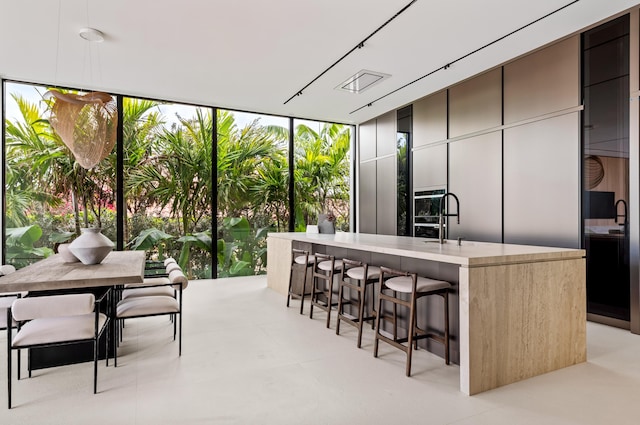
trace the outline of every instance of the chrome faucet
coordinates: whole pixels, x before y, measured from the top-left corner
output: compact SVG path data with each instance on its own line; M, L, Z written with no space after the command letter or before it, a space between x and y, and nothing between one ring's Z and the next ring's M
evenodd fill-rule
M457 224L461 223L460 222L459 207L459 200L457 196L452 192L448 192L443 195L440 202L439 225L439 243L441 244L445 243L444 236L444 232L443 230L444 226L444 217L457 217ZM456 213L445 213L445 201L448 196L452 196L456 202Z

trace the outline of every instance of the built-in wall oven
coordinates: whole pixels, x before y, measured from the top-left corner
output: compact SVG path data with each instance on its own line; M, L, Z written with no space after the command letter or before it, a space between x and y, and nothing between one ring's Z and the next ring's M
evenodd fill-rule
M446 191L443 187L442 189L437 189L414 192L414 209L413 232L413 236L417 237L434 238L438 238L438 218L442 198Z

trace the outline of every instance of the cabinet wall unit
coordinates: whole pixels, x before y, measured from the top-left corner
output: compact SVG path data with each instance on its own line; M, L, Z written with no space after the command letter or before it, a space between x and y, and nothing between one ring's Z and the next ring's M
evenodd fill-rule
M375 119L359 125L359 181L358 230L363 233L396 234L397 224L396 204L397 192L396 184L397 178L395 148L396 150L396 112L393 111Z
M502 133L498 131L454 142L450 144L449 161L449 190L459 196L461 207L460 225L453 219L449 219L449 238L454 239L460 237L470 240L493 242L502 242Z
M449 238L461 237L471 240L557 246L575 248L580 246L580 46L579 37L575 36L561 41L417 101L413 103L412 187L414 192L443 188L460 196L460 226L452 219L447 220ZM384 199L395 199L394 186L389 183L394 176L391 164L381 153L391 151L386 141L392 139L390 128L392 121L388 113L376 119L376 200L377 206L376 233L390 233L391 218L381 214L381 208L391 206Z
M579 142L580 120L578 112L511 128L504 130L504 242L509 243L580 248L580 146Z

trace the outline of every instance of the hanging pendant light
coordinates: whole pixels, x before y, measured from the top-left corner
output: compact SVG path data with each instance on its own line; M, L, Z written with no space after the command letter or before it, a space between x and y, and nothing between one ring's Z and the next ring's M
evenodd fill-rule
M85 169L91 169L110 154L116 142L117 114L116 100L109 94L102 92L92 92L85 94L75 94L65 93L55 90L51 90L46 93L54 98L51 109L50 122L51 126L60 137L65 145L70 149L78 163Z

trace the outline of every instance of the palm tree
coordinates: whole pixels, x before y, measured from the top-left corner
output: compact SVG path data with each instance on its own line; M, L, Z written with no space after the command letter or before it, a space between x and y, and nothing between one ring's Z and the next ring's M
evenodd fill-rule
M127 193L138 191L147 197L147 202L155 201L162 207L169 207L172 214L180 218L181 232L185 235L194 232L202 217L210 213L211 197L211 177L212 167L211 163L212 147L211 139L212 131L212 117L198 108L194 119L184 119L179 117L179 125L172 129L165 129L157 137L157 145L153 154L140 162L138 166L130 171L126 186Z
M90 183L87 177L87 172L76 163L70 151L52 130L48 121L42 117L43 113L37 105L29 102L20 96L12 95L17 104L21 114L22 122L16 122L6 121L7 168L11 170L7 174L20 175L25 179L21 182L23 187L28 187L35 193L39 194L37 199L47 202L50 206L59 205L65 199L71 196L74 210L76 233L80 233L79 203L86 205L90 196ZM8 198L19 199L12 194ZM10 191L19 188L13 187Z
M350 127L338 124L324 123L318 132L306 125L300 125L296 126L295 151L295 178L296 184L295 193L296 205L300 208L307 224L320 212L331 212L339 216L344 225L348 223L349 177L349 169Z

